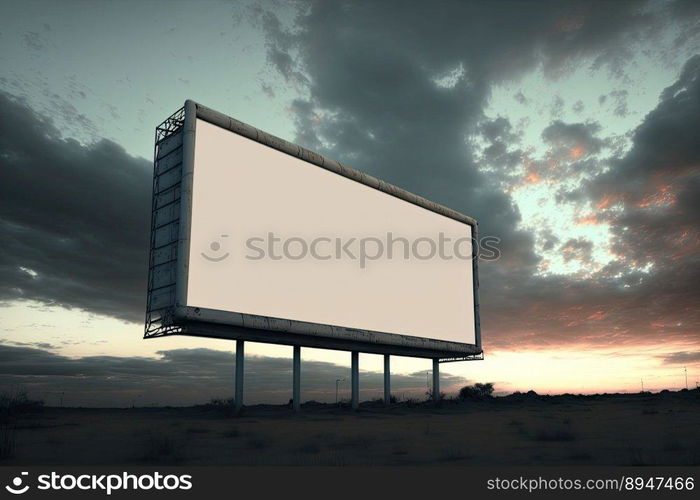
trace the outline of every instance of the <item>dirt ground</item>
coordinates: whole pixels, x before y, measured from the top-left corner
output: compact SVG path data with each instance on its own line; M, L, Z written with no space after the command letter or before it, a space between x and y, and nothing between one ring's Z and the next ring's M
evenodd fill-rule
M321 404L306 404L298 414L285 407L262 406L246 408L241 416L232 416L228 407L100 409L54 408L13 416L2 431L10 449L1 461L1 465L26 464L164 464L339 465L518 464L700 465L700 392L695 390L653 395L566 396L544 397L527 395L474 402L443 402L439 409L426 404L411 405L401 404L386 408L376 403L366 403L358 411Z

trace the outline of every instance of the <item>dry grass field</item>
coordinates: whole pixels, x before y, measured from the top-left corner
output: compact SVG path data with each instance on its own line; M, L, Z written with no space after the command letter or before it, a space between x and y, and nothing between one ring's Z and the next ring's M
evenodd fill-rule
M18 413L5 418L0 433L3 465L36 464L158 464L337 465L521 464L700 465L700 391L694 390L662 394L540 397L524 395L473 402L444 401L437 409L429 404L399 404L386 408L376 403L364 403L359 411L318 404L306 404L298 415L286 407L260 406L246 408L242 415L232 416L227 406L208 405L188 408L89 409L85 408L44 408Z

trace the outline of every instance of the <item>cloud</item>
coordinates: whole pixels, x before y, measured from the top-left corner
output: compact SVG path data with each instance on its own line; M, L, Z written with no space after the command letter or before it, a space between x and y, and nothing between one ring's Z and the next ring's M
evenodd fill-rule
M698 321L693 280L697 281L697 138L697 59L691 60L680 77L635 132L631 152L609 162L609 169L601 174L602 158L585 164L586 155L602 155L607 144L597 124L554 121L541 134L555 154L569 154L569 163L591 168L586 186L560 202L595 203L598 216L612 226L617 259L589 280L536 274L541 258L534 249L534 236L521 228L521 216L505 186L523 161L519 134L505 117L487 118L484 113L494 87L541 67L547 78L555 78L583 64L622 77L634 40L653 40L671 20L679 40L690 37L690 19L697 19L697 11L685 11L676 3L654 5L635 2L541 2L505 9L497 3L453 2L440 9L427 8L424 3L388 2L377 3L311 2L289 30L271 13L261 14L268 37L269 60L302 96L290 104L299 143L480 219L482 234L501 237L502 260L481 265L482 318L486 348L578 344L600 345L696 338ZM62 137L56 127L15 98L0 93L0 159L5 177L0 185L0 227L4 240L0 250L0 300L24 298L84 309L134 321L143 319L151 174L149 161L129 156L119 145L103 139L86 145ZM551 249L567 247L568 238L550 234L544 244ZM479 141L487 164L475 152ZM586 247L579 245L579 258L586 258ZM527 103L521 91L515 98Z
M666 364L692 364L700 362L700 352L697 351L693 352L684 351L682 352L677 352L662 356L663 362Z
M518 91L513 97L519 104L526 105L530 102L529 101L523 93L522 91Z
M654 20L633 3L594 3L582 8L556 2L528 4L526 9L503 9L494 4L453 3L438 10L388 2L366 6L344 3L312 2L306 14L300 15L295 31L284 31L273 14L264 15L271 45L270 56L282 75L307 74L309 99L293 108L297 119L297 140L349 164L478 218L483 232L501 237L504 257L522 266L535 266L531 237L515 229L520 217L510 200L476 165L464 140L478 125L492 85L542 64L551 73L562 72L570 60L595 55L601 50L622 52L625 40L639 29L651 29ZM450 88L433 84L434 78L446 74L458 74ZM486 27L497 25L502 28L494 31Z
M523 280L517 294L527 288L527 297L520 301L506 302L499 307L501 315L491 316L500 346L575 344L599 346L623 345L686 344L700 345L700 289L697 285L700 280L700 107L700 55L687 61L677 81L662 92L658 106L648 114L632 134L632 146L626 154L602 161L608 168L597 172L590 180L585 181L576 196L568 202L595 206L595 218L610 227L614 260L584 281L554 276ZM592 249L587 241L568 240L560 246L574 258L587 259ZM578 139L586 141L591 136L578 128Z
M577 159L584 155L598 154L606 142L601 139L596 136L601 128L599 124L594 122L568 124L557 119L542 131L542 139L549 145L563 150L567 155Z
M628 91L623 89L624 90L617 90L610 93L610 96L614 99L615 103L614 115L621 117L626 117L629 113L628 105L627 103Z
M48 350L55 349L56 347L55 345L45 342L27 342L13 341L5 339L0 339L0 343L17 346L35 347L36 348Z
M550 110L550 114L552 118L560 118L563 114L565 103L563 99L558 95L554 96Z
M676 270L687 273L678 286L665 282L672 276L633 265L627 256L646 246L641 239L650 236L648 249L663 226L643 227L638 241L618 235L620 257L585 281L574 276L542 275L536 271L541 258L535 253L533 236L521 230L520 214L503 186L512 183L525 155L506 116L488 120L483 114L493 87L539 67L548 78L556 78L583 64L594 71L605 68L613 79L628 85L625 69L637 39L654 40L670 26L689 40L697 13L681 12L680 4L647 4L636 2L541 2L505 9L496 3L455 2L438 9L423 8L420 4L386 2L365 5L342 2L311 2L301 11L292 29L284 29L272 13L265 13L272 64L296 86L303 82L306 98L295 101L291 108L297 129L297 141L350 165L480 219L481 233L501 237L502 260L481 265L482 319L486 348L531 348L570 345L603 346L698 340L697 307L692 306L688 286L698 273L683 262ZM636 132L632 151L622 159L610 161L601 155L617 153L615 138L600 137L601 126L594 122L571 124L556 119L541 134L550 150L543 162L530 162L528 174L547 174L554 181L573 178L591 179L589 188L561 196L560 203L604 203L603 188L635 192L653 155L662 153L666 161L684 154L697 165L697 127L668 131L662 121L676 121L676 110L669 108L678 93L693 83L692 71L687 70ZM589 262L594 245L587 239L561 241L553 234L545 243L548 248L572 249L570 257ZM694 180L677 193L687 201L679 218L686 223L700 213L693 205ZM601 105L609 98L617 116L627 115L626 91L615 91L600 97ZM694 124L700 114L691 106L678 112L678 123ZM622 218L636 216L629 206L613 223L613 231L622 230ZM564 105L562 98L554 99L555 116ZM528 102L521 90L513 98L520 103ZM439 84L450 74L449 85Z
M428 9L416 4L387 2L365 5L342 2L312 2L300 14L294 27L286 31L271 13L264 14L270 45L270 59L284 77L303 74L308 98L295 101L292 111L296 120L298 141L341 161L477 218L483 234L501 237L502 260L482 265L482 319L486 342L501 345L532 342L605 342L599 323L590 325L577 316L596 318L602 288L611 298L622 301L615 286L594 282L585 285L563 277L536 277L538 260L532 236L519 229L520 214L501 184L512 174L520 156L516 136L506 118L485 121L483 113L493 86L540 66L549 77L555 77L582 63L590 62L592 69L606 67L611 74L622 79L631 41L642 35L654 38L676 12L670 8L652 13L645 5L633 2L539 3L505 9L493 3L451 3L440 9ZM558 152L598 173L598 163L581 163L583 157L600 153L606 143L597 135L601 128L595 123L567 124L557 120L543 132L543 138ZM477 134L485 144L482 153L492 169L479 168L469 138ZM578 245L577 258L590 258L590 242ZM452 75L449 85L437 85L445 75ZM563 108L563 100L557 96L554 108ZM514 98L526 102L521 91ZM637 335L627 330L630 339Z
M593 249L593 245L591 241L581 238L571 238L561 245L561 250L565 262L568 262L572 260L579 260L585 263L591 263L591 253Z
M148 237L150 214L151 167L148 161L128 155L123 148L111 141L103 140L87 145L61 137L60 133L46 117L37 114L22 101L0 92L0 161L4 179L0 186L0 230L4 236L0 251L0 300L29 299L69 307L75 307L132 321L141 320L145 306Z
M633 133L631 150L623 157L612 161L612 168L592 179L585 187L587 194L600 210L600 216L613 225L614 249L619 256L618 260L630 270L653 264L655 272L684 282L696 274L692 269L697 264L700 248L700 158L700 56L695 56L687 62L677 82L663 91L659 105L646 116L643 122Z
M479 162L481 170L488 166L493 166L489 173L492 182L498 175L504 183L512 183L515 176L512 175L517 166L522 163L523 151L519 148L521 139L521 133L515 130L507 118L500 116L491 120L482 120L479 126L478 133L483 146L479 153Z
M11 391L20 388L27 390L33 398L47 398L47 404L57 404L58 397L63 393L65 405L106 406L124 406L153 404L186 405L206 403L211 398L227 398L232 396L235 370L235 355L231 352L207 349L179 349L159 351L159 358L102 356L88 356L77 358L69 358L44 349L0 344L0 391ZM287 358L248 356L245 365L245 378L246 403L287 403L291 397L292 361ZM346 378L341 385L341 397L347 397L350 376L349 367L318 361L302 360L302 400L335 401L335 379ZM408 374L392 374L392 392L398 395L424 395L426 379L425 371ZM360 385L363 398L380 397L383 393L383 374L379 372L360 371ZM447 390L467 383L462 377L441 373L441 385Z

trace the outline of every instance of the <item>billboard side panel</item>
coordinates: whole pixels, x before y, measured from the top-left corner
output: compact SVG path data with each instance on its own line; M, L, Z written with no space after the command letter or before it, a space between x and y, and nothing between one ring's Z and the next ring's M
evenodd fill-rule
M176 302L179 227L181 210L180 195L180 182L182 174L182 134L183 110L179 110L156 128L156 142L154 150L154 165L148 283L146 313L145 336L172 331L173 313Z
M182 166L180 216L178 242L178 254L176 280L176 300L174 310L174 317L175 321L185 320L184 308L187 303L187 299L189 276L189 263L193 183L196 130L196 104L190 100L186 100L184 108L184 121L182 131Z
M479 275L478 271L479 249L479 244L476 245L472 245L472 279L473 293L474 315L474 322L475 344L480 351L482 346L481 339L480 307L479 294ZM479 227L477 222L472 227L472 237L474 242L479 242Z

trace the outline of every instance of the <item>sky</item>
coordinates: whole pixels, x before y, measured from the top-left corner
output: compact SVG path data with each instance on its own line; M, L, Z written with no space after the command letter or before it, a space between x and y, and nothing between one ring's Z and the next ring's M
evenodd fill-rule
M583 393L675 389L700 381L700 4L688 1L363 2L229 1L23 1L0 2L0 367L2 391L25 389L48 402L80 405L191 404L232 394L234 358L231 341L177 337L143 340L154 128L188 98L478 219L482 234L500 238L501 259L480 265L481 315L485 361L444 364L442 386L448 393L472 382L493 382L498 392ZM246 403L281 403L291 398L291 347L249 344ZM334 401L336 378L343 398L348 397L350 353L303 349L303 399ZM395 391L408 396L424 394L430 361L396 357L392 363ZM362 398L380 396L382 357L361 354Z

